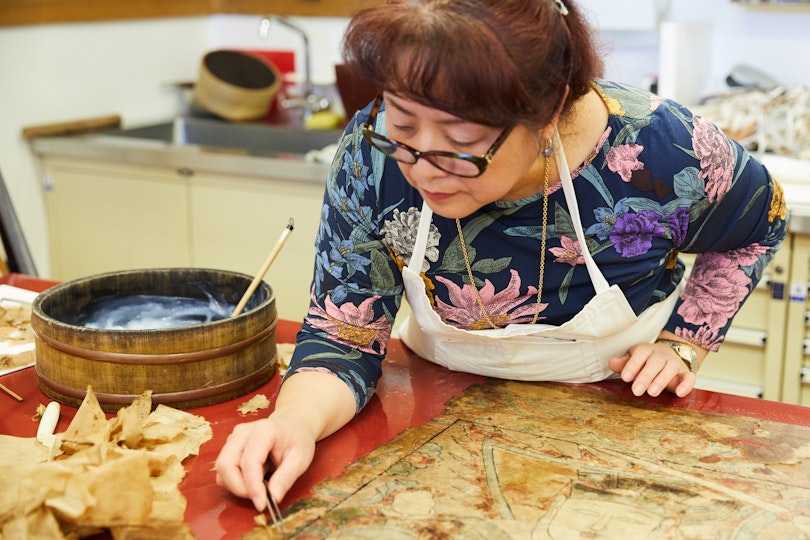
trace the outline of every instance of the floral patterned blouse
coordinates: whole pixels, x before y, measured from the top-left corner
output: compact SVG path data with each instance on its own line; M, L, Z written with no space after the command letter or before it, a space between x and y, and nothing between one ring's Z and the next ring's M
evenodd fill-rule
M781 188L756 159L712 124L672 101L615 82L594 81L610 113L606 131L589 160L571 173L588 248L608 282L620 286L637 315L675 290L685 271L677 252L698 253L690 276L665 329L710 350L718 350L736 312L754 288L786 234L786 209ZM376 388L395 316L403 296L401 269L409 260L422 205L421 195L407 184L396 163L364 142L360 128L368 117L368 108L358 113L346 130L329 173L316 243L316 258L310 303L287 376L302 370L324 370L339 376L355 393L358 411L367 403ZM543 193L517 201L491 203L461 221L470 264L485 309L498 324L530 323L536 310ZM573 317L594 295L560 183L549 194L547 240L540 322L557 326ZM454 220L434 215L421 274L436 311L446 323L467 329L488 328L469 278ZM384 109L378 117L377 132L383 132Z

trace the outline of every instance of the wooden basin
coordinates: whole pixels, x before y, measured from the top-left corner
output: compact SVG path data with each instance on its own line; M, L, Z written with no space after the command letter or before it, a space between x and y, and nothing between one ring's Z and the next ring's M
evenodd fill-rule
M69 281L43 292L35 299L32 310L32 327L35 333L36 371L40 387L45 394L65 404L78 406L91 385L104 411L114 412L147 390L152 390L153 406L161 403L181 409L215 404L244 395L266 383L277 369L276 334L277 315L274 292L270 286L262 282L241 314L236 317L176 328L129 330L89 328L74 322L91 301L109 296L152 295L188 298L206 298L204 289L231 304L236 305L252 280L252 276L228 271L188 268L169 268L114 272Z

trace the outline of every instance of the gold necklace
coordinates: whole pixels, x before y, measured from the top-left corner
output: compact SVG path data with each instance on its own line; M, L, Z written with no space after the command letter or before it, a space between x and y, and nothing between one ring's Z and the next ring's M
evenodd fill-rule
M541 242L540 265L537 297L534 316L531 324L535 324L539 318L544 277L544 271L548 214L549 163L549 158L545 158L544 171L543 207L542 216L542 233ZM493 321L491 316L486 309L474 280L470 261L468 255L465 241L459 219L456 219L456 223L461 247L464 260L469 279L474 291L477 302L484 318L493 329L499 328Z

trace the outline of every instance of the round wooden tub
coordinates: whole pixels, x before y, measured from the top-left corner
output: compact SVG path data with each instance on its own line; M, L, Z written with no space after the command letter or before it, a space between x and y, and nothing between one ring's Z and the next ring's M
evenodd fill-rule
M236 317L175 328L128 330L88 328L74 322L91 301L108 296L151 295L191 298L207 298L202 288L235 306L252 281L252 276L227 271L189 268L168 268L125 271L97 275L64 283L39 294L33 303L31 323L35 334L36 370L40 387L45 394L65 404L79 406L91 385L104 411L114 412L148 390L152 390L153 407L161 403L181 409L215 404L244 395L266 383L277 369L276 334L277 314L273 289L262 281L241 314Z

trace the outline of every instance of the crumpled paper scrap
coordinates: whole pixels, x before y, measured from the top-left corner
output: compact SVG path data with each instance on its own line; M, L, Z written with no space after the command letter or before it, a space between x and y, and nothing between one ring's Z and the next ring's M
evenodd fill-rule
M57 435L61 441L58 455L48 462L48 450L34 439L0 436L0 538L30 539L37 538L80 538L108 531L115 540L146 539L187 539L195 537L183 520L186 502L177 486L186 473L181 462L189 456L198 454L200 446L212 437L211 426L204 418L161 405L151 412L151 392L146 392L108 420L101 409L92 388L88 388L87 394L66 432Z
M268 408L270 405L268 398L263 394L257 394L247 401L242 403L236 410L243 416L248 414L258 412L259 410Z

